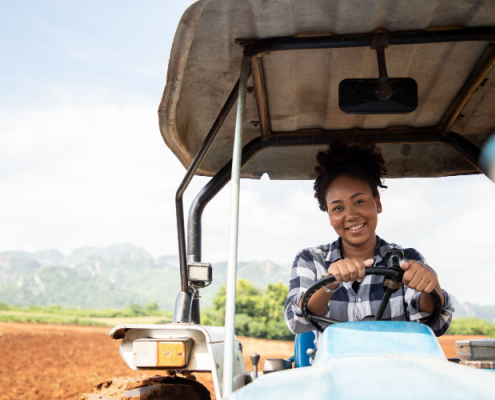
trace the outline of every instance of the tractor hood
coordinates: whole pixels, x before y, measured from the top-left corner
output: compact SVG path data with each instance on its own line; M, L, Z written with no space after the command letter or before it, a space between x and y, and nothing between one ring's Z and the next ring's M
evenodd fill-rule
M377 321L379 322L352 322L332 325L325 330L321 338L314 365L264 375L245 387L233 393L228 399L235 400L253 400L262 398L279 399L310 399L329 398L338 400L359 399L493 399L493 386L494 372L472 368L447 361L439 344L431 330L426 325L410 322Z

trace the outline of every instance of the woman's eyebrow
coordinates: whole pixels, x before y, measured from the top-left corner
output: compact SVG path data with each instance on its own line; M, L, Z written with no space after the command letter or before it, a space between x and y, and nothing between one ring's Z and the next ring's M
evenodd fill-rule
M364 193L358 192L360 193L356 193L350 196L349 199L353 199L358 196L360 195L364 195ZM333 202L332 200L330 204L339 203L344 202L341 200L334 200Z

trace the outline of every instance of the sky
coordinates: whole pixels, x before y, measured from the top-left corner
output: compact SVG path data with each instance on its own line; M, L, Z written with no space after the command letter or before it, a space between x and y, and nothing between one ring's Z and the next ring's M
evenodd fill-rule
M52 248L67 254L83 246L105 247L121 243L132 243L145 249L155 257L177 254L175 192L186 172L164 143L159 132L157 110L164 89L169 55L176 27L183 12L193 2L188 0L134 1L127 0L70 2L49 0L16 2L1 0L0 33L0 251L36 251ZM483 175L435 179L386 179L387 189L381 192L383 212L379 217L377 233L386 240L419 250L438 273L441 285L462 302L495 304L493 251L495 242L495 185ZM319 210L309 181L282 182L242 180L239 261L268 260L289 265L301 248L327 243L336 239L326 215ZM203 260L213 263L228 260L230 184L206 208L203 221ZM197 176L185 195L185 211L196 192L208 181Z

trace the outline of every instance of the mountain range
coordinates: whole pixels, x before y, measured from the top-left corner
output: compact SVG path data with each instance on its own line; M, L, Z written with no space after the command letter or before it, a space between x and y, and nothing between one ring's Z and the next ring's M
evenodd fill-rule
M67 256L56 250L50 249L32 253L16 251L0 252L0 303L22 306L39 305L44 306L59 305L65 308L115 308L120 309L134 303L145 305L154 301L163 310L173 310L176 296L180 288L179 258L174 255L161 257L156 259L143 249L131 244L120 244L105 248L85 247L75 250ZM289 280L290 265L281 265L268 261L238 262L237 278L249 280L252 285L263 290L270 283L282 282L287 285ZM226 280L227 262L213 263L213 281L211 285L201 290L201 309L211 307L213 298ZM476 317L495 322L495 305L490 306L465 303L456 305L455 317Z
M143 249L131 244L120 244L105 248L85 247L76 250L67 256L56 250L51 249L33 253L14 251L0 253L0 303L23 306L38 305L44 306L59 305L65 308L122 308L134 303L145 305L155 301L163 310L173 310L175 299L180 287L179 260L177 256L165 256L155 259ZM238 262L238 278L247 279L255 286L263 289L270 283L282 282L288 284L290 265L281 266L269 261L261 262ZM213 265L213 281L211 285L201 290L201 308L211 307L214 296L226 281L227 262L221 262Z

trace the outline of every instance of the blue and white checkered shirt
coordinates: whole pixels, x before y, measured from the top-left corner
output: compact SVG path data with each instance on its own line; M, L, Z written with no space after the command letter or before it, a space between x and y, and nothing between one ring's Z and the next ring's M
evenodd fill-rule
M303 250L297 255L292 267L289 291L285 306L285 319L290 330L296 334L303 333L314 329L302 315L299 305L300 300L307 289L316 281L322 278L332 263L342 258L340 250L340 238L333 243ZM333 294L324 316L340 321L359 321L367 316L376 315L384 293L383 283L384 277L375 275L366 275L362 281L357 294L352 287L352 282L343 283L339 289ZM419 311L419 299L421 293L404 285L402 288L393 293L383 315L383 320L404 321L416 321L421 322L431 314ZM372 267L388 267L388 263L384 257L387 251L392 248L399 248L403 250L405 260L415 260L421 263L427 264L421 254L412 248L403 248L397 245L388 243L377 236L377 244ZM450 324L454 310L453 305L453 298L444 290L445 304L439 317L428 324L438 337L446 332ZM316 332L316 344L319 339L319 332Z

